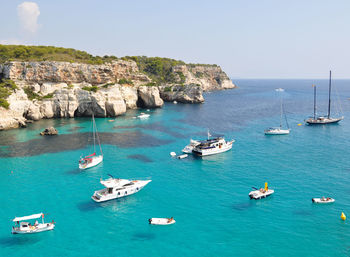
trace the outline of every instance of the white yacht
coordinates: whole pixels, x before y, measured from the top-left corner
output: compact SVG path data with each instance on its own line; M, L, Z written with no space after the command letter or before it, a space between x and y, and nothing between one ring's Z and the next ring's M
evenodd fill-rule
M200 143L200 141L191 139L190 141L190 145L189 143L183 150L182 148L182 152L186 153L189 154L187 153L192 153L193 150L195 146L199 145Z
M112 177L106 180L101 180L100 183L105 186L105 188L94 192L92 199L97 202L102 202L110 200L127 196L138 192L152 180L136 180L118 179L114 178L110 175Z
M42 213L38 213L40 214L35 214L27 216L21 217L17 217L12 221L15 222L15 226L12 227L12 233L15 234L29 234L47 231L49 230L53 230L55 226L53 221L50 223L45 223L44 220L44 214ZM35 219L36 220L34 224L32 224L27 220L33 220ZM41 223L39 223L37 219L41 219Z
M222 137L215 137L217 138L213 138L202 141L200 141L200 144L196 145L193 149L193 153L194 153L200 156L206 156L225 152L231 149L233 144L236 140L227 141Z

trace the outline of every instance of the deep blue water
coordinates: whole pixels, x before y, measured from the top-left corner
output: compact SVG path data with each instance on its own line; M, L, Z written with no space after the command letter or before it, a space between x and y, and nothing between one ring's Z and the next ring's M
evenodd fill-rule
M143 110L131 111L112 122L107 119L95 119L103 142L104 163L86 171L78 171L78 158L91 151L89 136L91 125L90 119L85 118L38 121L25 129L0 132L0 186L1 190L0 227L0 256L202 256L350 256L350 225L348 221L343 222L339 217L342 211L350 216L350 136L350 80L335 80L334 103L339 101L345 119L338 125L322 126L297 126L313 112L313 97L311 83L318 86L318 113L325 113L327 109L327 80L236 80L237 89L205 94L206 103L197 105L183 104L166 104L162 109L150 110L151 117L147 120L138 120L131 118ZM225 134L226 138L236 140L232 150L226 153L201 159L191 157L182 160L172 159L169 154L173 150L179 152L191 138L204 138L208 127L212 133ZM153 179L151 183L138 193L128 197L100 204L93 202L90 198L94 191L103 187L99 182L100 177L107 178L108 173L121 178ZM57 225L54 231L30 235L14 235L10 234L13 217L45 212L48 220L54 219ZM292 131L290 135L266 137L263 133L264 128L279 125L279 97L274 88L284 87L284 104ZM270 198L257 201L249 200L248 194L252 186L261 187L267 181L276 193ZM150 226L147 220L151 217L171 217L176 219L176 225L162 227ZM325 195L336 198L335 204L319 206L311 203L311 198ZM56 137L42 137L37 134L46 127L53 125L59 130L60 135Z

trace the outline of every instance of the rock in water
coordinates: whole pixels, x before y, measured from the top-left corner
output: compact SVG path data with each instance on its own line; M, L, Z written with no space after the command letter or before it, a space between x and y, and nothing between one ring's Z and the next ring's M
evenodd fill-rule
M57 129L54 128L54 127L51 127L47 128L43 131L39 134L41 135L57 135L58 133Z

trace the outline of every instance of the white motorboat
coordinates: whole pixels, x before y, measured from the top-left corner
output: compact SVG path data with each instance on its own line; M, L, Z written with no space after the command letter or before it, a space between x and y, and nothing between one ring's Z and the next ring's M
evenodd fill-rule
M271 128L264 130L265 135L283 135L288 134L290 133L290 129L283 129L280 127L276 127L278 128Z
M188 157L188 154L183 154L176 157L179 159L183 159Z
M108 175L112 177L108 179L106 180L101 180L100 183L105 186L105 188L94 192L93 196L91 197L94 201L98 202L102 202L131 195L138 192L150 182L152 181L150 180L134 180L120 179L112 178L114 177L110 175Z
M319 198L312 198L312 202L315 203L325 204L326 203L331 203L335 202L335 199L329 197L325 198L326 197L323 197Z
M261 188L259 189L252 187L256 190L250 192L249 195L250 199L254 199L256 200L260 199L265 198L273 194L274 192L274 190L273 189L269 189L267 183L265 183L265 188Z
M103 155L99 137L96 125L94 118L94 116L92 113L92 117L93 135L94 150L93 154L80 158L79 163L79 169L87 169L93 167L97 165L103 161ZM100 154L98 155L96 155L96 140L97 140L100 150Z
M280 125L279 127L274 127L264 130L265 135L285 135L290 133L290 131L286 115L284 113L283 109L283 105L282 96L281 92L284 92L284 89L280 88L276 89L277 92L280 92ZM282 122L283 116L284 114L286 124L287 125L287 129L282 129Z
M182 152L187 153L187 154L192 153L193 150L195 146L199 145L200 143L200 141L191 139L190 141L190 145L189 143L183 150L182 148Z
M21 217L17 217L12 221L15 222L15 226L12 227L12 233L15 234L29 234L42 232L50 230L53 230L55 226L53 221L50 223L45 223L44 220L44 214L42 213L38 213L40 214L35 214L27 216ZM35 219L36 220L34 224L32 224L26 221L30 220L34 220ZM40 224L37 219L40 219L40 217L42 221Z
M304 121L309 125L323 125L337 123L345 118L343 116L334 118L333 118L329 115L331 115L331 72L330 70L329 79L328 106L328 111L326 116L317 116L317 111L316 113L317 108L316 103L316 87L315 85L311 85L314 87L314 110L313 117L310 117Z
M156 225L170 225L175 223L176 222L173 217L169 218L150 218L149 220L149 224Z
M142 113L141 114L137 116L137 118L142 119L146 119L150 117L150 114Z
M233 144L236 140L227 141L222 137L210 138L210 134L208 130L208 139L200 142L198 145L194 146L193 151L191 151L199 156L206 156L225 152L231 149Z

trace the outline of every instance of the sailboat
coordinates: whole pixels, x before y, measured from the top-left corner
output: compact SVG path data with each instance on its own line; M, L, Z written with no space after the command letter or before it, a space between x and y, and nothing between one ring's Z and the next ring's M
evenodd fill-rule
M91 154L80 159L79 162L79 169L87 169L93 167L97 165L103 161L103 155L101 146L98 134L94 117L93 113L92 116L92 120L93 132L94 152ZM100 155L96 155L96 138L100 149Z
M279 127L269 128L265 130L264 131L265 135L282 135L289 134L290 132L290 131L286 115L284 115L286 121L287 127L287 129L282 129L283 110L283 107L282 94L280 93L280 125ZM278 92L283 92L285 90L281 88L279 88L275 90Z
M326 124L337 123L343 119L344 117L333 118L330 116L331 110L331 70L330 72L329 81L329 85L328 104L328 112L326 117L322 116L317 116L316 111L316 87L317 86L313 85L314 89L314 113L313 117L308 118L305 122L310 125L317 125L322 124L320 125Z

